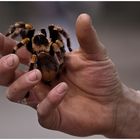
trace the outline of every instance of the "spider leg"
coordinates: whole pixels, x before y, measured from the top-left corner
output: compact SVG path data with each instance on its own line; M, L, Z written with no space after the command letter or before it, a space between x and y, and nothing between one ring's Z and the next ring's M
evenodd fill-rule
M26 38L22 40L13 48L13 52L11 53L16 53L17 50L28 43L30 40L29 38Z
M60 33L65 39L66 37L67 47L70 52L72 51L70 39L68 33L62 28L58 26L54 26L54 30L57 30L59 34ZM59 39L59 38L58 37L58 39ZM61 39L60 38L60 40L61 40Z
M19 35L20 35L21 32L26 29L29 30L30 30L34 27L30 24L27 24L23 22L17 22L13 25L11 25L8 31L5 36L13 38L15 38Z
M7 34L6 32L6 36L10 36L12 38L16 37L20 32L19 28L20 30L22 28L26 25L22 22L16 22L15 24L10 26L10 29L9 27Z
M15 38L20 32L21 29L20 29L23 25L25 23L21 22L17 22L13 25L11 25L8 31L5 36L8 36L6 37L10 36L11 38Z
M58 64L58 71L56 77L57 80L59 80L61 74L64 69L64 60L61 55L61 52L55 52L54 56Z
M46 37L47 37L47 33L45 29L42 29L40 30L42 34Z
M62 29L59 31L66 39L68 50L71 52L72 51L70 39L67 33L64 29L60 28Z
M20 33L22 29L20 28L16 29L14 29L16 30L12 32L8 32L6 35L7 37L11 37L13 39L17 37Z
M37 59L37 58L36 54L32 54L29 66L29 70L27 71L30 71L34 69ZM24 97L25 98L27 99L30 95L30 91L28 91Z
M58 70L56 75L56 79L59 80L62 70L63 66L62 68L63 64L63 59L59 59L61 58L57 57L61 55L60 52L55 52L54 55L54 57L56 61L58 64L58 69L57 67Z
M51 43L50 49L51 47L50 51L53 52L53 55L55 59L57 64L59 65L57 65L58 67L58 71L56 79L57 77L57 80L61 72L60 71L62 66L64 62L63 55L65 54L61 54L64 52L61 52L59 48L61 47L59 45L55 43Z
M9 29L8 28L8 32L4 35L7 36L7 37L12 34L15 30L16 29L14 25L11 25Z
M58 71L56 77L57 80L59 80L61 74L64 70L65 69L64 64L64 58L65 52L64 45L63 41L59 40L56 40L54 44L53 42L52 45L51 45L53 49L54 53L54 57L56 61L57 62L59 67L58 66Z
M57 45L59 49L60 47L61 52L64 54L66 51L65 50L63 41L59 40L56 40L55 42Z
M63 64L63 59L65 51L64 49L64 52L61 52L60 48L62 48L63 44L62 42L58 40L59 42L60 43L56 42L57 43L52 43L52 47L54 52L54 56L59 66L62 64Z
M36 54L32 54L29 67L29 71L33 70L37 61L37 55Z

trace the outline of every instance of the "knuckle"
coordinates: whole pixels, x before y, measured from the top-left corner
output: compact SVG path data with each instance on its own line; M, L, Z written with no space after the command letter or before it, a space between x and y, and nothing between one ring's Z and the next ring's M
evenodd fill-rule
M44 121L40 118L42 117L38 117L38 121L40 125L44 128L46 128Z
M38 113L38 121L41 126L48 129L54 130L58 130L59 129L61 120L60 121L60 116L57 116L55 113L57 112L46 113L48 114L41 112L43 113L39 112Z

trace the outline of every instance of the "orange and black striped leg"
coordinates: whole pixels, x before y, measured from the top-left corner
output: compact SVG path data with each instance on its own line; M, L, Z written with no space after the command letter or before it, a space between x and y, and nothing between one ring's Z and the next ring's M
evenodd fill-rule
M35 63L30 63L29 70L30 71L34 69L34 67ZM30 96L30 92L28 91L25 96L25 98L28 98Z
M30 41L29 38L26 38L24 39L16 45L13 49L12 53L14 53L15 54L17 50L26 44Z
M70 39L67 33L62 29L61 31L60 29L60 33L66 38L67 46L68 50L71 52L72 51Z
M34 53L31 57L29 68L29 71L33 70L35 66L37 59L37 57Z
M10 37L13 39L17 37L20 33L20 29L19 31L17 31L11 34Z
M17 44L13 49L12 53L14 53L15 54L17 50L23 46L25 45L21 42Z
M59 65L60 65L64 62L60 61L62 60L61 57L61 52L55 52L54 55L54 57L56 61L58 64Z
M34 53L31 57L31 59L29 67L29 71L33 70L34 69L37 58L37 57ZM30 92L28 91L25 96L26 100L30 95Z
M35 63L30 63L29 70L30 71L34 69L34 67Z
M13 33L14 33L14 32L16 29L15 25L11 25L9 29L8 28L8 32L4 35L8 37L9 36Z
M63 28L59 27L57 27L58 32L63 35L66 39L68 50L71 52L72 51L70 39L68 34Z
M69 51L71 52L72 50L70 40L71 39L67 38L67 46Z

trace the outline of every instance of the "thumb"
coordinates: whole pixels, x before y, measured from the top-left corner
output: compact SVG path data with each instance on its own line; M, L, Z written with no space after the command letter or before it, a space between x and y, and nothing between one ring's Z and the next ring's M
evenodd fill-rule
M68 90L68 85L64 82L63 82L59 84L50 91L47 96L37 107L38 116L38 120L41 126L42 126L49 129L57 129L61 126L58 126L62 123L60 122L61 120L61 115L59 111L58 107L61 102L66 94Z
M84 54L85 54L87 58L95 60L105 60L107 56L106 50L102 43L100 41L97 35L95 28L93 27L91 19L89 15L87 14L82 14L77 18L76 25L76 30L77 38L79 42L80 46L80 48Z

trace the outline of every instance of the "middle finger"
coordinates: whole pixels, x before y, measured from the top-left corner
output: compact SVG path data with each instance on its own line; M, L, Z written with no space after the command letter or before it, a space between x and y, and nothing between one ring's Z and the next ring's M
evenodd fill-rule
M33 88L36 84L38 84L41 79L41 72L39 70L35 69L31 71L24 74L11 84L8 88L6 92L7 96L8 99L14 102L18 102L18 101L23 99L29 90Z

